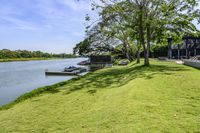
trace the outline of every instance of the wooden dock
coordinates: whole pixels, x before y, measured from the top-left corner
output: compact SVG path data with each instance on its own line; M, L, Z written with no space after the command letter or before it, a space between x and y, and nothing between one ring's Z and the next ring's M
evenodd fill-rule
M64 72L60 71L62 72L58 71L45 71L45 74L48 75L56 75L60 76L58 75L65 76L79 76L80 73L88 71L85 69L79 69L81 70L77 70L70 72Z
M46 75L57 75L70 76L75 76L79 74L77 73L73 73L75 72L71 73L73 72L45 72Z

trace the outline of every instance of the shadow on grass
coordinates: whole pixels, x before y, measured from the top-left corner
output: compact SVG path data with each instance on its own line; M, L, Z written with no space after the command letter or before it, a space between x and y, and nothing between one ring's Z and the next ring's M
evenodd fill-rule
M174 74L175 71L186 71L190 70L186 68L185 67L168 65L153 65L149 66L135 65L136 64L125 67L121 67L113 68L105 70L101 70L94 73L85 77L80 80L76 81L69 85L67 90L66 90L65 94L69 94L72 92L83 89L91 89L87 92L90 94L93 94L97 92L98 89L107 88L119 87L124 85L128 83L130 81L137 78L143 78L147 80L152 79L154 76L159 74L170 75Z
M131 64L130 66L124 67L119 67L103 70L98 71L93 73L89 73L86 75L72 79L71 80L58 83L51 86L42 87L34 90L21 96L14 101L6 105L0 107L0 111L8 109L12 107L16 104L28 99L32 98L44 93L56 93L60 91L59 88L66 85L68 89L63 93L65 94L69 94L75 91L81 90L82 89L86 89L88 94L94 95L97 91L98 89L107 88L119 87L124 85L128 83L130 81L137 78L143 78L147 80L152 79L155 75L159 74L163 74L168 75L175 74L172 72L179 71L186 71L190 70L185 68L187 67L176 66L158 65L156 65L146 66Z

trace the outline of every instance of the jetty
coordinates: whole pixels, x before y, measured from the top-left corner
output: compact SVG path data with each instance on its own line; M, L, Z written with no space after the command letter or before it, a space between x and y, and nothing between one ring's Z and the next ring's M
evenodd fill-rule
M83 68L79 68L71 71L50 71L46 70L45 73L47 75L57 75L60 76L58 75L63 76L79 76L80 73L87 72L87 69Z

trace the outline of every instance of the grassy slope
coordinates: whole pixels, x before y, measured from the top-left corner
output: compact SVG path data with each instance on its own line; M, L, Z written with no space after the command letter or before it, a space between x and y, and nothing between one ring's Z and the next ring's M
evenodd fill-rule
M56 93L46 93L19 103L10 109L0 111L0 132L9 132L13 131L21 133L24 132L72 132L76 133L81 132L131 132L196 132L200 131L200 71L196 69L172 63L160 62L153 61L152 66L148 68L140 65L131 65L127 67L115 67L108 69L101 70L73 82L69 82L66 86L60 87L60 91Z

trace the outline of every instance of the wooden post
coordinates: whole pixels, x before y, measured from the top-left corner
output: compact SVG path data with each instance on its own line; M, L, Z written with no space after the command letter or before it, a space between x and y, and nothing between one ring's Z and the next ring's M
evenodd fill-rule
M194 41L194 56L196 56L196 49L197 47L196 42L196 38Z
M168 59L172 59L172 47L171 49L172 45L172 38L168 38Z
M189 59L188 50L188 39L187 37L185 42L186 44L186 58Z
M180 45L178 43L178 59L180 59Z
M195 46L194 52L194 56L196 56L196 48Z

